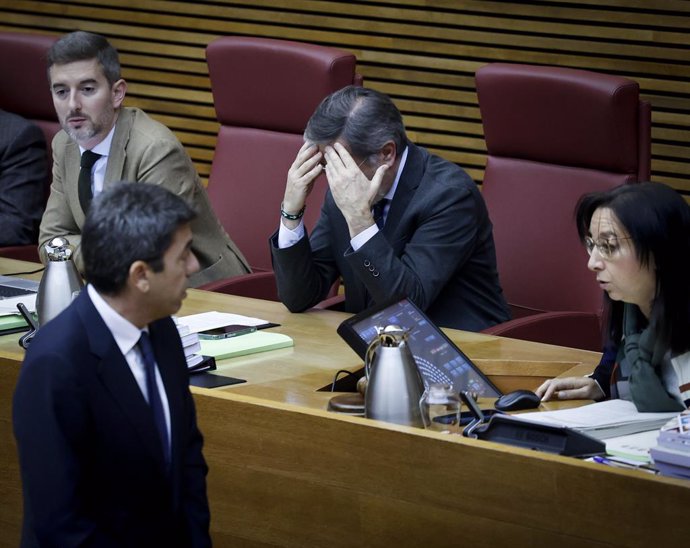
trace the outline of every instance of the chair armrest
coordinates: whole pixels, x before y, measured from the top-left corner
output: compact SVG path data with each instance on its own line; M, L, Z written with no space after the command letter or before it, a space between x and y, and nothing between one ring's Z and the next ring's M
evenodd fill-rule
M203 290L260 299L280 302L274 271L256 272L211 282L198 287ZM344 301L344 296L338 294L339 280L330 289L328 297L313 307L319 309L340 310Z
M322 309L340 311L344 311L344 305L345 299L344 295L334 295L336 296L328 297L317 304L312 308L318 309Z
M214 281L200 286L199 289L227 294L274 301L279 301L274 273L271 271L266 272L257 272Z
M502 323L483 330L482 333L561 346L591 350L599 352L603 347L603 334L599 316L591 313L572 311L559 311L557 312L544 312Z
M32 244L28 245L0 247L0 256L20 260L37 263L41 263L39 256L37 244Z

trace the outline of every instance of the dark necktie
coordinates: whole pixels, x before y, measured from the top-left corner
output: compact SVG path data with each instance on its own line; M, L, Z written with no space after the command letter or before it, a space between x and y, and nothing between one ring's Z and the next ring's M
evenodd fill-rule
M384 225L384 211L385 207L389 200L384 198L375 203L372 207L372 214L375 222L379 229L382 229Z
M101 155L93 152L89 150L85 150L81 156L80 170L78 182L78 194L81 207L85 214L88 210L93 195L92 190L92 168L101 156Z
M148 333L142 331L138 344L145 366L145 373L148 396L148 402L153 413L154 421L160 437L163 448L166 463L170 464L170 446L168 438L168 434L162 402L156 381L155 370L156 367L154 353Z

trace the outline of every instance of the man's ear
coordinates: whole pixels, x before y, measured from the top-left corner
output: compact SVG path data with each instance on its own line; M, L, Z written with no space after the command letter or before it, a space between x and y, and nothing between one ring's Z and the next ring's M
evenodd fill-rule
M382 162L390 167L394 165L397 158L397 151L395 143L391 140L386 142L380 150Z
M112 102L114 109L118 109L122 104L126 95L127 85L125 79L120 79L114 83L111 89Z
M149 277L151 270L147 263L141 260L137 260L131 264L129 269L128 284L131 287L135 288L140 292L144 294L149 292L150 284Z

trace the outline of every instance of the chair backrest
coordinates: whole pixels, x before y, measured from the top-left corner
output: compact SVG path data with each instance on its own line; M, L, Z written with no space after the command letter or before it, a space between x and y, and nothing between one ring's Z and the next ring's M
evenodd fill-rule
M254 270L271 270L268 236L278 227L280 206L284 192L287 172L303 142L302 135L309 119L316 107L325 96L347 85L361 83L361 79L355 75L356 58L353 54L327 47L281 40L247 37L222 37L208 44L206 54L217 118L221 125L214 155L208 189L210 200L223 226L240 248ZM308 230L316 222L327 187L325 178L316 181L308 200L304 219Z
M587 256L578 238L573 215L576 203L582 194L650 178L650 104L640 102L638 83L625 78L573 69L496 63L479 68L476 75L477 90L488 154L483 191L493 224L500 280L515 318L539 311L576 311L602 313L603 294L586 266Z
M11 32L0 32L0 49L3 53L0 57L0 72L3 76L0 80L0 108L12 112L32 121L41 128L46 139L49 161L48 166L52 165L51 144L53 136L61 129L54 109L46 67L46 55L51 46L57 41L57 37L41 35Z

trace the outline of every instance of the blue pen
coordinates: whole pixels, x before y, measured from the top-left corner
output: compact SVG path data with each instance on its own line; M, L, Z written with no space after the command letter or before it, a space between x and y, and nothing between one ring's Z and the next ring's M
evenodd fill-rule
M604 457L600 456L593 456L592 458L593 462L594 462L606 465L612 465L613 463L608 459Z
M601 464L613 467L624 468L622 469L640 470L651 473L657 473L656 469L653 468L648 465L644 464L636 465L614 460L601 456L593 456L591 461Z

